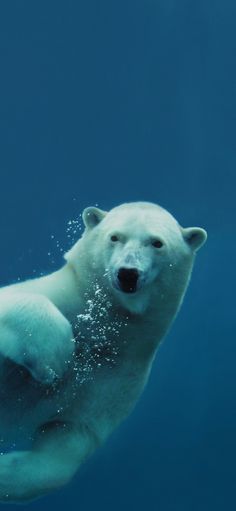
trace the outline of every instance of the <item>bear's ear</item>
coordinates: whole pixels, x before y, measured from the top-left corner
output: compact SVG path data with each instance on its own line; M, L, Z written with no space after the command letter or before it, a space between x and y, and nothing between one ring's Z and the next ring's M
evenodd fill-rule
M182 232L184 239L188 245L192 248L193 251L197 251L205 242L207 238L207 234L205 230L201 228L197 227L192 227L188 228L182 228Z
M83 212L82 217L85 227L92 229L94 227L100 223L106 215L107 213L104 211L98 208L94 207L87 207Z

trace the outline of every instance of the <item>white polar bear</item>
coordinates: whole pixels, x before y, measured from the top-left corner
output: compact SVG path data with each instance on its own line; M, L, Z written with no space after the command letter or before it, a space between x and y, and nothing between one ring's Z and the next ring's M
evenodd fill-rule
M82 237L65 256L66 263L59 271L47 276L2 288L0 292L0 443L3 447L0 459L0 500L20 502L33 499L63 485L71 479L80 465L130 412L140 396L148 377L157 348L170 326L182 302L190 277L196 252L206 240L206 232L200 228L182 228L166 210L152 203L139 202L119 205L108 213L93 207L85 209L83 218L86 229ZM13 439L22 437L31 439L30 449L4 453L4 446Z

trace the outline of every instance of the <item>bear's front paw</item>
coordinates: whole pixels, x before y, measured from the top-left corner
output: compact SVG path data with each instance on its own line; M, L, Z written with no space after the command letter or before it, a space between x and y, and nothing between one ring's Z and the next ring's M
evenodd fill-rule
M0 304L0 353L4 356L9 358L16 363L25 367L37 381L48 384L63 376L72 360L75 346L72 329L70 324L57 308L45 297L41 295L20 294L14 295L10 294L5 296L5 301Z
M30 373L33 378L42 384L49 385L53 383L57 380L62 377L68 366L68 362L66 368L66 361L65 363L65 371L59 370L61 371L56 371L56 369L51 367L49 364L45 364L39 356L39 361L36 357L32 357L29 355L26 355L20 364L25 367Z

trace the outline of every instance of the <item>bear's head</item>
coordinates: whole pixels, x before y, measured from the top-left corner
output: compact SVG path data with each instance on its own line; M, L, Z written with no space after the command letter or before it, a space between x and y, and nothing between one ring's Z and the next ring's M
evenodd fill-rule
M147 307L154 295L166 295L171 289L172 295L183 294L189 279L195 254L205 241L207 236L205 230L198 227L182 228L169 212L157 205L145 202L137 202L119 205L107 213L95 207L87 207L83 213L83 220L86 228L83 237L66 255L67 261L72 264L79 277L83 278L83 273L90 277L92 282L97 282L103 288L110 293L130 312L142 313Z

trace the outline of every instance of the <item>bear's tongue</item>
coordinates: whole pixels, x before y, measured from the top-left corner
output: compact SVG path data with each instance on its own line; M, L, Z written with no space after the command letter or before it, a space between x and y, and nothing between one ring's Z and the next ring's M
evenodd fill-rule
M120 287L123 292L128 293L134 293L136 291L137 287L137 281L131 278L132 279L127 279L120 282Z
M134 293L136 290L136 283L133 287L131 284L126 283L121 286L121 290L126 293Z

